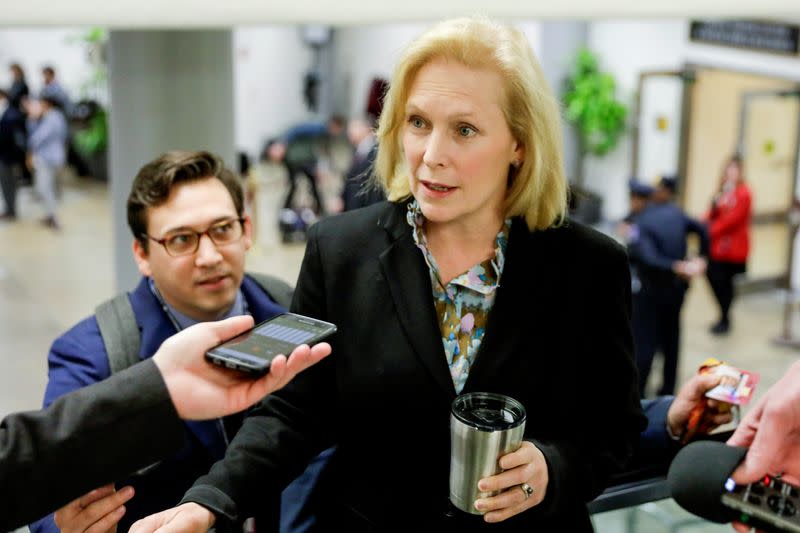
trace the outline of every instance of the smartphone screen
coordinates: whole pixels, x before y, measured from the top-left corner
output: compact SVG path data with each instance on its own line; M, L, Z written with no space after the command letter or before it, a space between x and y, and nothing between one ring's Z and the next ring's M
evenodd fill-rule
M270 361L279 354L289 355L299 345L317 343L335 332L337 327L330 323L291 313L285 313L257 325L251 330L229 340L207 352L206 357L214 364L251 373L267 373Z

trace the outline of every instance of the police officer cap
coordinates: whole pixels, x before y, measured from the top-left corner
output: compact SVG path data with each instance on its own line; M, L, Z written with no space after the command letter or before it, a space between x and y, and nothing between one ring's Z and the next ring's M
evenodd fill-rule
M654 191L653 187L645 183L641 182L635 178L629 179L629 190L631 195L643 197L647 197L651 196Z

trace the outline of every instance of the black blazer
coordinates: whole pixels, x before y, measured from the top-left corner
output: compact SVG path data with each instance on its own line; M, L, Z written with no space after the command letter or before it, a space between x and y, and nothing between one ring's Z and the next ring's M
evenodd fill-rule
M377 155L377 145L374 145L366 156L362 156L355 155L352 163L344 177L344 184L341 196L343 205L343 211L349 211L370 205L385 200L385 193L369 181L371 176L375 159Z
M0 424L0 532L19 527L56 509L96 487L123 477L180 449L184 438L183 425L177 415L159 371L152 361L145 361L92 386L84 388L62 397L45 410L8 416Z
M8 165L12 165L24 162L27 134L24 114L16 108L9 106L0 116L0 162Z
M513 220L505 265L484 338L463 392L486 391L507 394L522 402L528 413L525 436L543 450L549 469L547 496L541 505L497 526L448 510L450 404L456 396L445 359L427 266L412 238L405 205L385 202L324 220L311 228L292 310L336 323L340 329L332 341L333 354L269 398L245 423L221 461L187 493L183 501L195 501L230 519L256 508L264 492L282 486L299 473L313 454L335 443L338 447L323 482L328 484L322 530L369 531L410 530L464 531L489 529L493 531L591 531L585 504L603 490L610 475L622 468L646 423L639 404L630 330L630 278L625 252L609 239L576 223L545 231L530 232L522 220Z

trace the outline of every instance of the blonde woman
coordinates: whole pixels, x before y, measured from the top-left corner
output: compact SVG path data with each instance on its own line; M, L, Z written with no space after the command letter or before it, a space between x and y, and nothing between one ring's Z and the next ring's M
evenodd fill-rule
M419 37L404 52L395 71L378 129L377 175L390 200L322 221L311 229L292 310L337 323L332 357L300 376L281 393L270 397L245 423L223 459L189 491L180 506L145 520L131 531L151 531L167 522L178 531L199 531L247 516L267 496L282 488L318 451L336 444L336 451L318 487L325 504L317 516L320 531L592 531L585 503L597 495L626 460L644 423L638 400L629 318L630 281L625 253L604 236L565 220L566 184L563 173L558 108L522 32L482 18L445 21ZM512 395L528 409L523 447L499 459L503 473L481 480L478 487L501 494L475 501L479 516L459 512L448 504L450 406L456 395L474 390Z

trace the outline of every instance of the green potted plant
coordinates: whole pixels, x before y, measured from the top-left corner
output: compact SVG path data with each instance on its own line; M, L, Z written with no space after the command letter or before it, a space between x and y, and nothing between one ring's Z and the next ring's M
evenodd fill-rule
M582 152L598 156L602 156L613 150L625 129L625 123L628 111L626 105L616 99L616 83L612 75L600 71L597 58L590 50L582 49L578 53L571 76L567 79L564 97L566 118L577 127L582 145Z
M584 221L591 223L596 221L600 218L601 197L582 188L584 155L604 156L615 148L626 127L627 106L616 99L616 82L611 74L600 71L597 56L587 49L582 49L577 54L571 75L566 81L563 94L566 119L575 126L578 134L581 158L572 188L571 202Z
M73 137L76 150L83 159L91 175L97 180L107 181L107 153L108 135L107 114L102 102L107 98L108 70L106 60L106 51L108 36L106 29L93 27L73 39L86 47L87 56L92 67L92 71L81 87L81 99L75 107L73 115L76 126Z

